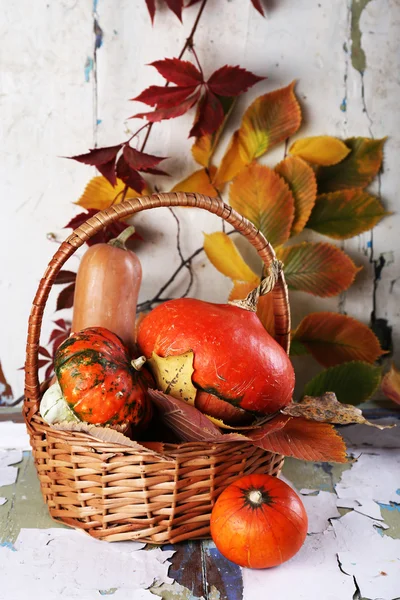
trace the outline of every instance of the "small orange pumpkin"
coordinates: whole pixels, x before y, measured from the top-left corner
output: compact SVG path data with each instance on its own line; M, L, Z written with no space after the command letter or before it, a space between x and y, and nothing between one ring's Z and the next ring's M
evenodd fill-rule
M286 483L269 475L256 474L245 476L228 486L218 498L213 508L211 518L211 535L219 551L227 558L240 566L252 568L266 568L276 566L286 561L295 555L301 547L306 537L308 524L307 515L303 504L298 496Z
M55 371L63 394L70 407L81 420L94 424L112 424L129 423L136 425L148 423L151 416L151 404L147 394L148 378L132 366L127 350L120 338L107 329L100 327L92 327L83 330L71 336L60 345L55 356Z

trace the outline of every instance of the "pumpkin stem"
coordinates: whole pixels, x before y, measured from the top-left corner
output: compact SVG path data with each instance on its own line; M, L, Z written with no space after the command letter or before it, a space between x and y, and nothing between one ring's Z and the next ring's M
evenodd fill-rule
M140 371L146 361L146 357L145 356L141 356L131 361L131 365L136 371Z
M250 292L246 298L241 300L234 300L228 303L256 313L259 297L271 292L274 288L276 284L283 267L283 265L281 261L274 259L269 267L265 278L263 278L258 286Z
M126 246L126 243L129 238L135 233L135 227L133 226L129 226L119 234L117 238L112 239L107 243L110 245L124 250L128 250Z
M261 504L263 500L263 495L261 491L259 490L253 490L249 493L248 498L249 500L252 504L257 506Z

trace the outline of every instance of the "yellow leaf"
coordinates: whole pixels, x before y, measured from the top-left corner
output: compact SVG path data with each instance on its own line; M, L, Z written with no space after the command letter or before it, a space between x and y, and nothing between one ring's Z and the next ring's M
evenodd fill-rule
M193 364L194 355L192 350L181 355L174 356L162 357L153 352L151 358L147 361L155 378L158 388L165 393L178 399L183 400L194 406L194 403L197 391L192 382Z
M224 275L234 280L253 283L251 290L259 284L259 278L245 262L234 243L228 235L222 232L217 232L210 234L204 234L204 250L208 258L215 268Z
M118 178L115 188L110 184L107 179L102 176L96 176L89 181L82 195L76 203L77 204L87 209L93 209L104 210L113 204L117 204L121 202L125 185L123 181ZM140 194L128 187L126 198L135 198L149 193L150 192L146 189Z
M400 372L392 362L391 369L383 377L381 385L383 393L390 399L400 405Z
M219 167L213 180L214 185L219 189L227 182L230 181L246 166L247 162L242 159L239 148L239 131L236 131L233 135L227 150L223 157Z
M301 232L304 228L310 216L316 201L317 187L316 178L313 169L303 160L296 156L292 156L286 158L275 167L275 171L286 181L293 195L295 210L295 216L291 230L291 236Z
M276 173L271 169L263 165L252 163L237 176L230 187L230 205L242 215L251 221L264 235L269 242L274 246L283 244L289 238L294 215L294 201L293 196L286 182Z
M249 163L292 135L298 130L301 122L301 111L294 92L295 81L288 86L258 97L250 106L244 114L239 132L239 147L243 161Z
M206 169L201 169L194 172L186 178L178 183L172 188L171 192L187 192L200 193L212 197L217 197L218 192L211 183L210 179L215 174L216 168L212 166L208 169L208 173Z
M317 136L313 137L309 137L297 140L290 148L290 154L298 156L311 163L323 166L328 166L336 164L340 162L349 154L350 150L342 141L337 138L329 136Z

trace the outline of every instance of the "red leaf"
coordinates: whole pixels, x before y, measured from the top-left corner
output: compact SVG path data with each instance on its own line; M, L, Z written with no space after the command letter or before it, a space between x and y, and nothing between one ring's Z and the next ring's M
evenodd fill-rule
M155 175L161 175L169 177L170 175L164 171L163 171L159 169L148 168L144 171L147 173ZM143 169L142 169L143 171L145 170Z
M174 14L178 17L181 22L182 20L182 16L183 0L165 0L165 1L167 5Z
M75 287L75 283L72 283L62 290L59 295L57 300L56 311L73 307L73 302Z
M51 358L51 354L49 353L47 349L40 345L38 351L41 356L48 357L50 360Z
M106 243L117 236L129 226L124 222L116 221L102 229L92 237L86 241L89 246L101 243ZM96 209L87 209L89 211L80 213L73 218L65 227L75 229L84 223L90 218L94 216L100 211ZM136 239L142 240L143 239L137 232L132 236Z
M263 16L265 16L265 14L260 0L251 0L251 1L253 5L259 13Z
M106 178L113 187L115 187L117 180L115 169L115 156L112 160L104 164L100 165L96 167L99 172Z
M225 65L212 74L207 83L208 88L216 95L230 97L239 95L245 92L248 88L265 79L265 77L260 77L238 66L229 66Z
M2 369L1 362L0 363L0 382L1 386L0 391L0 405L4 404L3 403L3 400L8 403L13 397L13 394L11 386L9 384L6 379ZM22 367L18 370L22 370L25 368L23 367Z
M167 108L161 108L157 109L152 112L145 113L141 113L134 115L130 118L146 118L150 122L157 122L163 120L174 118L182 115L195 105L198 100L200 96L200 90L197 90L194 94L178 105Z
M50 343L58 337L64 335L65 332L58 330L55 329L55 331L54 329L50 335L49 342Z
M50 379L54 371L54 366L52 361L47 368L45 372L45 380Z
M190 7L198 3L201 0L190 0L190 2L184 7L186 8Z
M38 360L37 367L39 369L48 364L49 361L44 359L42 360Z
M145 0L147 7L148 10L151 18L152 24L154 23L155 12L156 12L155 0Z
M138 96L131 100L144 103L151 106L156 106L159 108L169 108L181 103L193 92L193 86L185 87L175 86L171 87L155 86L151 86L146 89Z
M61 270L57 275L55 280L54 281L54 285L70 283L75 282L77 273L71 271L65 270Z
M125 144L123 151L123 156L128 166L132 169L136 171L142 171L146 172L150 168L156 167L159 163L168 157L159 157L141 152Z
M117 163L117 174L120 179L126 184L133 189L139 193L141 193L145 187L146 183L141 175L126 162L124 154L119 159Z
M194 88L203 82L202 74L193 63L175 58L171 59L167 59L156 61L151 63L166 80L179 86L190 87Z
M59 319L53 322L59 327L65 330L66 330L70 327L70 323L68 320L68 325L67 327L67 322L63 319Z
M224 114L222 105L218 98L211 91L207 90L203 97L199 106L193 126L189 134L189 137L193 136L198 137L208 134L214 133L220 126L224 119Z
M89 153L73 156L68 158L78 161L82 163L98 167L107 163L115 159L118 153L122 146L121 144L115 146L95 149L91 149Z

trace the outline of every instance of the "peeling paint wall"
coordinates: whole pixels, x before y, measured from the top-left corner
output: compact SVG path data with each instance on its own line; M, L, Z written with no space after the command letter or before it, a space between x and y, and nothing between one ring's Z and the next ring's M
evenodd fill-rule
M129 134L136 124L128 119L134 110L129 100L147 86L163 82L147 64L159 58L176 56L190 30L198 7L185 9L182 26L170 11L159 11L153 29L143 0L120 0L117 5L111 0L57 0L6 2L0 26L2 86L0 104L2 119L2 170L1 185L3 231L0 240L2 263L0 282L0 357L4 374L16 397L22 393L23 373L17 370L23 364L27 321L31 303L39 280L65 232L61 228L78 210L73 205L95 170L60 157L85 152L89 147L114 144ZM380 138L388 135L383 171L376 186L388 211L395 213L370 232L341 244L357 264L364 267L353 287L339 298L322 300L300 293L291 294L294 325L310 310L342 310L368 323L371 319L386 338L392 337L396 358L400 358L400 253L398 185L398 158L400 147L400 116L399 45L400 9L397 0L284 0L267 4L267 19L262 19L247 0L210 0L196 35L196 44L206 72L226 63L239 64L269 79L261 89L268 91L297 80L296 92L303 106L304 122L298 136L328 134L343 137L362 135ZM175 220L163 209L139 216L136 222L144 229L146 241L138 250L143 263L144 277L141 300L148 298L180 262L175 245ZM188 115L155 127L147 151L172 157L167 166L172 178L158 180L159 188L166 190L194 169L187 133L190 119ZM179 214L183 229L182 252L187 255L202 245L202 233L221 228L220 220L204 213L181 210ZM194 295L214 301L225 301L230 283L200 256L197 260ZM56 302L53 294L44 320L43 342L47 342ZM284 150L282 146L262 159L271 166L282 159ZM259 85L238 102L243 109L261 91ZM178 294L186 287L183 276L171 292ZM240 110L232 120L225 141L240 119ZM304 381L314 373L316 366L304 368ZM304 232L301 239L316 239L315 234ZM77 257L71 258L70 269L77 268Z

